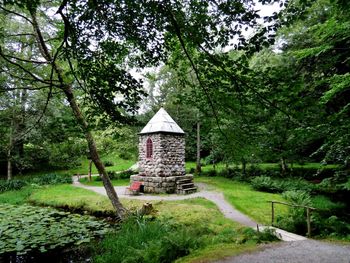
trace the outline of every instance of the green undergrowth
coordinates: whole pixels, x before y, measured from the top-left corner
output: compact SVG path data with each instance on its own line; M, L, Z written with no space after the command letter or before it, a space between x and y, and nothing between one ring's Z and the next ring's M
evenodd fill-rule
M97 177L99 176L92 176L92 180L91 181L86 177L79 179L79 182L85 185L92 186L103 186L103 182ZM115 186L126 186L130 184L130 179L112 179L112 184Z
M258 243L274 241L275 237L269 233L257 233L252 229L243 227L240 225L225 218L214 204L202 198L196 198L196 199L166 202L156 202L153 204L158 213L157 217L150 220L139 218L133 218L121 226L121 230L111 234L100 243L95 250L94 262L172 262L177 259L188 256L180 262L193 262L193 258L201 258L204 262L241 252L254 250ZM226 249L226 253L221 255L224 246Z
M212 186L218 190L223 193L227 201L231 204L237 209L259 223L266 224L271 224L271 204L269 201L273 200L276 201L285 201L281 195L277 194L261 192L255 190L247 183L231 180L226 178L218 177L195 177L195 182L202 182ZM287 214L288 209L285 207L278 207L275 212L275 213L279 215L283 215Z

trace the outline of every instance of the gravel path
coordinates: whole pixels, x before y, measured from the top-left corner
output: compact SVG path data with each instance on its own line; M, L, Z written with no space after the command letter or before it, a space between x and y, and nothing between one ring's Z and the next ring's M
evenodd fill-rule
M266 246L263 250L253 253L236 256L219 261L215 261L218 263L350 263L350 245L340 245L312 240L308 239L303 241L285 242Z

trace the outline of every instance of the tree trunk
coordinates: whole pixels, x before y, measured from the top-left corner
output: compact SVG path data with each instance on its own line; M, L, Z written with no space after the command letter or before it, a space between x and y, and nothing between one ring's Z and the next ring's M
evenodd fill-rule
M116 211L118 218L122 219L125 214L126 210L120 202L116 192L108 176L104 166L99 156L96 145L87 123L78 105L74 96L71 84L67 82L64 78L64 73L61 67L59 67L49 51L49 49L45 42L39 26L37 21L35 11L31 11L32 24L38 45L39 48L44 58L52 65L53 69L57 75L61 88L65 94L68 101L75 117L79 125L83 131L88 144L88 146L91 158L95 165L103 182L104 187L109 198L112 204Z
M15 135L15 122L16 114L15 107L17 106L13 106L13 108L11 124L9 138L9 143L7 153L7 179L9 182L12 178L12 171L13 173L12 166L12 159L13 149L15 141L14 137Z
M197 125L197 150L196 167L196 172L197 174L201 173L201 166L200 157L201 159L200 150L201 150L200 143L200 123L198 120Z
M282 175L285 175L287 172L288 168L285 157L281 157L281 165Z
M91 176L92 174L92 162L93 164L92 160L89 160L89 166L88 179L90 183L92 180Z
M11 149L8 149L7 156L7 179L9 182L12 178L12 168L11 153Z
M91 133L89 130L87 122L82 114L73 94L71 86L65 86L64 92L70 105L77 120L80 126L83 130L85 134L85 137L88 143L88 146L91 158L95 165L101 178L106 191L107 195L111 201L114 208L116 209L117 215L120 219L124 216L125 212L125 208L123 206L120 202L116 192L110 180L103 164L99 156L95 142Z

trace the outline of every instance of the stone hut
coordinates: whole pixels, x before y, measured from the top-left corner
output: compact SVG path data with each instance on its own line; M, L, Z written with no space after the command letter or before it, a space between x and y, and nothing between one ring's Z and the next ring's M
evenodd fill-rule
M160 109L139 133L139 174L131 176L131 183L135 181L142 182L144 192L149 193L175 193L184 194L197 191L193 184L193 175L186 175L185 168L185 133L164 109Z

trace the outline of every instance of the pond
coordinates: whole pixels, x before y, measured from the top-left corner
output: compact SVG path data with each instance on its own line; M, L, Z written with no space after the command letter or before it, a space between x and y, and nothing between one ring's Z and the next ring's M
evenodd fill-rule
M69 212L65 212L50 208L37 207L28 205L23 205L19 206L8 204L0 204L0 262L14 262L18 263L27 262L76 262L75 258L80 258L78 262L88 262L90 258L76 250L67 250L68 247L74 247L91 242L91 240L101 237L109 230L109 224L103 220L99 220L91 216L74 214Z

